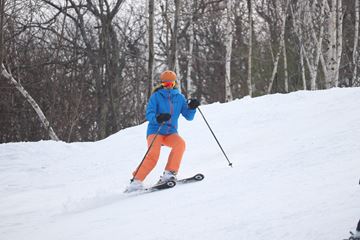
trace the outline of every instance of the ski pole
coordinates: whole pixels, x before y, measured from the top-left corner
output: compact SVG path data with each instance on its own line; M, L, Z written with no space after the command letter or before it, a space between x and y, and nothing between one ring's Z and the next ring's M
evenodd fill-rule
M212 134L221 150L228 162L230 167L232 167L232 164L226 154L217 138L214 133L207 121L205 117L199 107L198 108L198 109L204 120Z
M133 182L135 177L137 174L145 159L147 155L151 149L156 139L159 134L160 130L164 123L165 122L162 122L157 131L156 134L150 144L143 158L138 167L133 175L133 179L132 177L131 182Z

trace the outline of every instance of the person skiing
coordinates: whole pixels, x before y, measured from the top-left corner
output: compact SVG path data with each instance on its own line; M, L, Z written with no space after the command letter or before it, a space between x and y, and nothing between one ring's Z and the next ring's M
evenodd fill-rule
M189 99L189 101L179 92L176 81L177 77L173 71L167 70L160 74L161 84L155 88L149 100L146 111L146 118L148 121L147 134L148 152L142 163L133 173L133 178L129 186L127 187L126 192L130 192L144 189L143 188L143 181L153 169L157 163L160 155L160 151L162 146L170 147L171 149L165 169L158 183L166 182L171 180L176 181L176 176L178 172L185 149L185 142L182 137L178 134L178 119L181 113L185 119L191 121L195 117L196 109L201 103L196 99Z
M352 233L352 236L348 239L353 240L360 240L360 221L359 219L356 230L355 229L355 233Z

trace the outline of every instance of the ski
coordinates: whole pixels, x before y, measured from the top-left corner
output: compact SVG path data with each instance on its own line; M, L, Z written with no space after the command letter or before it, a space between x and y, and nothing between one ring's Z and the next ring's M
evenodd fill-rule
M166 181L168 182L157 184L155 185L145 189L144 191L146 192L150 192L172 188L176 185L176 182L174 181Z
M125 194L136 195L153 192L168 189L173 188L176 184L176 182L174 181L169 181L164 183L158 184L156 184L152 186L139 190L131 191L130 192L126 190L124 192Z
M191 177L180 179L177 180L176 183L183 184L195 182L202 181L204 179L204 175L200 173L197 174Z
M176 184L184 184L202 181L204 179L204 175L200 173L198 173L191 177L180 179L179 179L175 181L169 181L167 182L154 185L138 191L130 192L126 192L126 191L123 193L128 193L132 194L133 193L137 195L138 194L148 193L157 191L164 190L172 188L176 186Z

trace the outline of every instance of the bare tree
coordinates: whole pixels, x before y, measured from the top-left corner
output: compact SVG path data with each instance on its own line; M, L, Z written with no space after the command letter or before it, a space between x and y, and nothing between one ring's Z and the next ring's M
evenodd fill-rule
M281 53L281 51L283 51L284 44L280 44L284 41L286 25L287 15L287 11L290 0L286 0L282 15L282 24L280 36L280 43L278 52L276 56L272 73L269 83L268 87L267 92L269 95L271 93L273 84L277 73L278 71L278 65Z
M352 55L353 71L352 78L352 82L355 86L359 86L360 84L358 80L357 73L358 64L359 58L358 44L359 38L359 24L360 18L359 14L360 10L360 5L359 1L355 1L355 19L354 38L353 52Z
M6 0L0 0L0 64L2 64L3 60L3 49L4 43L3 34L4 20L5 10L5 6Z
M288 70L287 53L285 41L285 36L280 40L282 40L280 44L282 45L283 54L284 66L284 89L287 94L289 91L289 85Z
M231 101L232 101L233 98L231 88L231 63L232 53L233 33L233 22L234 18L233 13L233 0L227 0L226 15L226 35L225 33L226 39L226 46L225 67L225 100L226 102Z
M187 68L186 72L187 74L186 78L187 88L187 96L192 98L196 90L196 88L193 82L192 75L191 77L192 70L193 58L194 36L195 35L194 30L194 26L195 10L197 7L197 0L192 0L191 9L191 14L189 18L189 27L188 31L189 37L189 42L187 58Z
M334 86L337 87L339 86L339 73L342 56L343 50L343 20L344 14L342 4L342 0L338 0L337 7L337 17L336 15L337 23L337 42L336 55L337 59L336 71L336 75L334 83Z
M121 75L119 68L121 66L120 49L117 35L113 25L113 21L124 1L125 0L118 0L111 4L106 0L101 1L97 4L92 0L86 0L86 4L78 3L73 0L69 0L71 12L67 9L48 0L41 0L45 3L59 11L56 16L61 13L67 15L74 23L78 28L85 46L85 52L90 61L92 68L93 80L94 78L97 101L97 119L96 124L98 131L98 138L101 139L114 132L120 129L119 103L120 89L120 83L119 79ZM99 29L98 36L98 47L94 41L94 34L87 25L85 14L88 10L91 14L100 23L97 29Z
M325 87L329 88L338 86L339 70L341 60L342 50L342 31L343 19L342 0L330 0L331 2L330 7L328 1L325 1L325 6L327 10L329 17L326 25L327 29L327 33L325 37L327 43L325 56L322 60L323 69L325 77Z
M307 64L308 68L311 78L311 90L317 90L317 84L318 68L319 60L323 60L322 53L322 46L324 34L324 23L325 15L324 11L325 7L325 0L320 0L321 3L314 1L310 7L310 3L306 1L298 10L304 12L302 21L304 26L306 28L303 32L302 29L299 33L300 35L299 39L304 40L305 44L302 48L302 52ZM315 19L319 19L319 23L317 24L320 28L318 37L316 31L316 27L314 23ZM315 13L319 13L319 17L316 17ZM317 10L319 4L320 6L320 10ZM306 39L305 37L307 33L309 35Z
M305 69L304 60L304 49L302 44L300 47L300 61L301 73L303 88L303 90L307 90L307 85Z
M149 21L148 19L148 98L150 97L152 90L154 86L154 72L153 74L154 68L154 0L148 0L148 5L147 5Z
M248 9L248 13L249 31L249 39L248 62L248 73L247 82L249 94L250 98L251 97L253 96L252 81L252 61L253 35L253 20L252 16L253 12L252 7L252 0L247 0Z
M49 122L40 107L37 103L25 89L19 82L15 80L9 71L8 72L4 65L5 64L1 64L1 72L2 76L6 78L10 83L14 85L17 89L25 98L31 105L37 114L42 124L48 133L51 139L57 141L59 141L59 139L55 133Z
M298 40L298 48L300 60L301 74L302 82L303 86L303 90L307 90L306 75L306 71L304 63L304 50L303 35L301 23L301 16L300 18L301 13L301 9L303 9L303 5L298 6L296 7L297 11L295 13L294 9L294 5L290 3L290 7L292 19L293 29L295 33L295 35Z
M177 54L177 40L179 25L178 23L179 21L180 1L181 2L180 0L174 0L175 9L174 14L173 23L171 28L170 26L171 35L169 55L168 62L168 68L172 70L176 70L175 69Z

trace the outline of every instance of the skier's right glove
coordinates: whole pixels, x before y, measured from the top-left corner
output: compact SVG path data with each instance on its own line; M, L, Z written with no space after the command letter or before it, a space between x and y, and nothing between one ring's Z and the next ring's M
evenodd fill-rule
M157 122L160 124L169 120L170 120L171 116L171 114L167 113L163 113L159 114L156 118Z
M189 99L188 102L188 108L191 109L195 109L200 106L200 101L196 99Z

